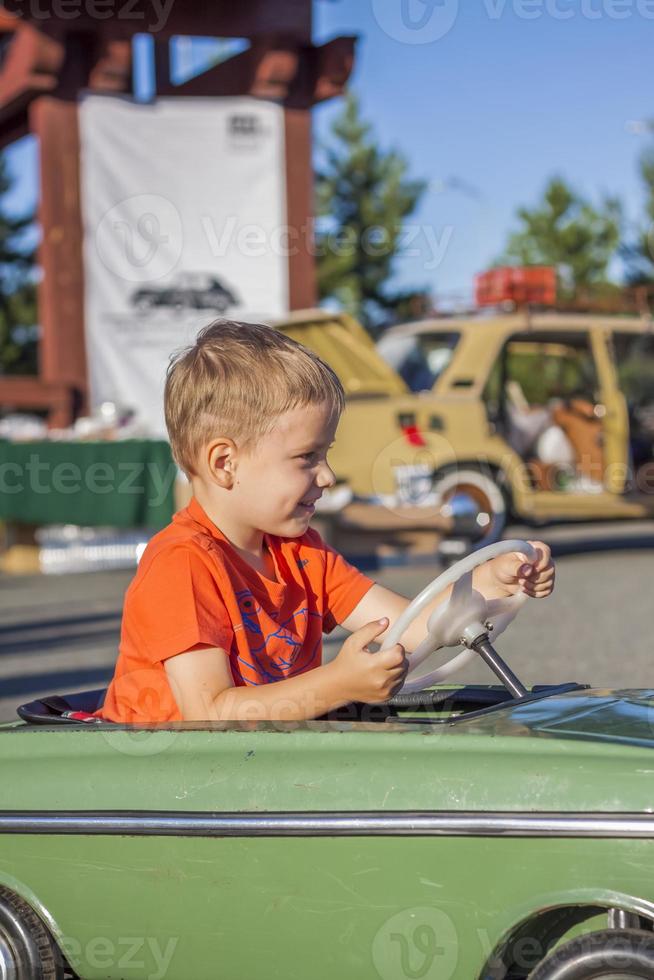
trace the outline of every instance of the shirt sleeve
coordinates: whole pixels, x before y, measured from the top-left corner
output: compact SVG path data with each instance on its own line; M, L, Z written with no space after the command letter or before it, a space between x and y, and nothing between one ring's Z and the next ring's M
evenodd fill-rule
M209 568L200 555L187 548L175 547L156 555L133 591L126 596L124 615L131 623L143 651L152 662L162 661L200 645L225 649L229 653L233 637L233 629L217 583Z
M323 632L329 633L346 619L355 608L363 597L375 583L368 577L351 564L337 551L325 543L318 533L312 529L307 535L312 545L322 551L324 558L323 613Z

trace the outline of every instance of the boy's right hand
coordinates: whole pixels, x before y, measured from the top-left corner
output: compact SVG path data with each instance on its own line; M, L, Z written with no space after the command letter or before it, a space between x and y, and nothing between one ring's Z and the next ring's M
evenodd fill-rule
M350 635L343 645L332 665L339 673L339 679L344 692L350 701L357 701L367 703L381 703L392 697L403 685L409 666L409 662L402 644L397 644L382 652L371 652L366 645L372 642L388 628L388 619L382 619L367 624Z

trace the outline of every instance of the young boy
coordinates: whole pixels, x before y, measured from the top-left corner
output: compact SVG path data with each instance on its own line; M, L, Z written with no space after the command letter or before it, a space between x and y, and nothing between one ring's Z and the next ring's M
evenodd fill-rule
M403 645L372 653L367 644L379 642L410 601L370 580L329 547L309 525L318 497L335 481L326 459L344 406L344 391L334 372L312 352L267 326L225 321L212 324L200 333L194 346L172 359L164 392L166 420L174 457L192 481L193 501L149 542L125 598L119 658L101 715L113 721L144 723L184 720L290 720L314 718L351 701L375 703L388 699L402 686L409 664ZM540 559L531 565L518 553L498 558L475 570L474 586L490 598L522 591L543 598L553 591L554 571L547 546L536 542ZM322 635L340 624L351 633L333 662L321 664ZM401 639L410 652L424 638L427 616L444 595L425 611Z

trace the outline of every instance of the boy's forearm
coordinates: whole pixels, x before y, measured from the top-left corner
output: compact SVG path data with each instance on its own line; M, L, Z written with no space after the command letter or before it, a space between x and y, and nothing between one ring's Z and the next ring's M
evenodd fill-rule
M347 703L351 700L348 696L339 671L333 662L289 678L264 685L231 687L225 690L215 698L213 703L217 720L271 721L292 721L316 718Z

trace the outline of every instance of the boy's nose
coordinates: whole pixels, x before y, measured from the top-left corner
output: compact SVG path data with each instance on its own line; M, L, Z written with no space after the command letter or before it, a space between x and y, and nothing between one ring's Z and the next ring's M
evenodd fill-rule
M318 486L325 489L333 487L336 483L336 476L327 463L323 463L316 478L316 482Z

